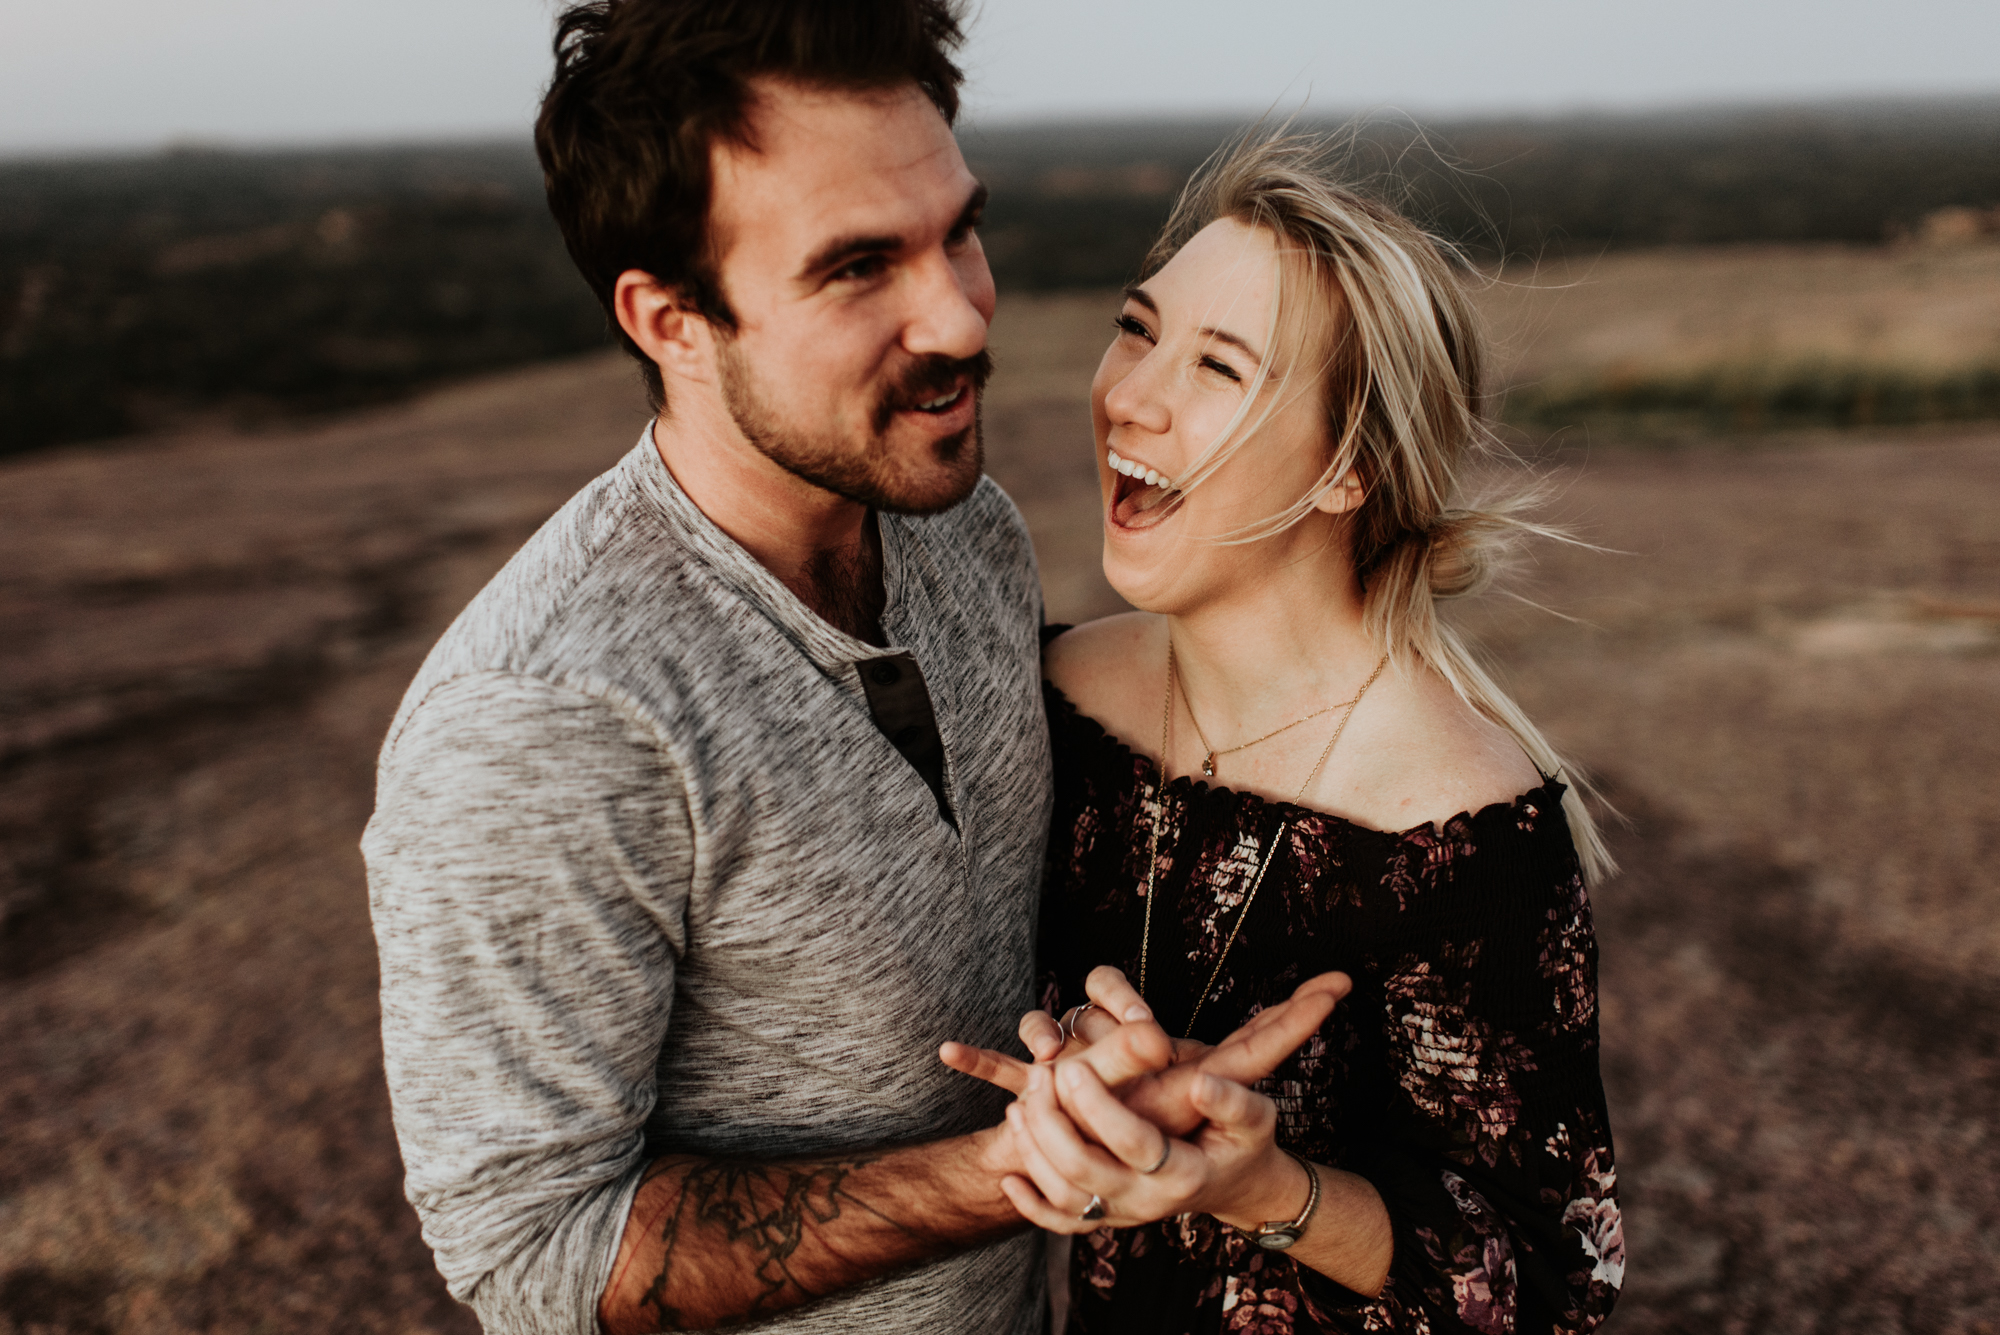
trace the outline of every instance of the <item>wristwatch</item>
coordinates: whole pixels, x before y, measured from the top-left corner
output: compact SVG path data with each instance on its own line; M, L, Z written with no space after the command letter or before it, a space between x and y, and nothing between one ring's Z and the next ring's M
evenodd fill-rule
M1303 1234L1317 1208L1320 1198L1320 1183L1317 1172L1302 1156L1286 1148L1285 1153L1301 1166L1306 1173L1310 1184L1308 1199L1302 1211L1295 1219L1268 1221L1258 1226L1250 1236L1260 1247L1281 1252L1294 1245Z

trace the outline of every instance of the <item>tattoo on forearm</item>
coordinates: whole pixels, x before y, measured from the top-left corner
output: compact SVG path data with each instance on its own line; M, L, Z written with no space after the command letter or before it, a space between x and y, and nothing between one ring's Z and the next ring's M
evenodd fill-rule
M711 1249L739 1250L742 1271L756 1290L742 1317L793 1306L821 1295L795 1271L793 1259L810 1231L838 1221L846 1208L861 1211L899 1233L911 1233L906 1226L882 1214L845 1190L848 1176L876 1159L860 1158L809 1164L765 1164L710 1160L657 1165L653 1177L663 1173L683 1175L677 1200L658 1228L665 1249L658 1272L640 1300L641 1307L656 1319L660 1330L686 1329L691 1319L709 1325L700 1313L685 1311L669 1294L677 1279L684 1286L693 1277L685 1271L712 1265Z

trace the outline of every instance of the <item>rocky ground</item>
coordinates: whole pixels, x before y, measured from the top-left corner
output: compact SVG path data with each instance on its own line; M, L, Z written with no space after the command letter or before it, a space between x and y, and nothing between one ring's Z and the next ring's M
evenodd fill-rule
M371 803L371 756L403 686L440 628L544 515L631 444L645 415L628 371L600 358L479 382L364 417L262 436L184 435L46 455L0 465L0 827L0 1332L469 1331L475 1326L443 1293L405 1205L378 1060L373 958L356 840ZM1534 714L1599 775L1630 822L1616 838L1626 874L1601 890L1605 1047L1630 1225L1631 1281L1613 1328L1631 1331L2000 1332L2000 712L2000 429L1640 449L1573 441L1551 458L1563 516L1610 552L1548 552L1522 591L1576 622L1500 599L1467 613ZM1035 527L1053 614L1070 620L1117 606L1095 569L1096 516L1081 395L1109 314L1100 298L1012 303L994 334L1002 366L988 413L993 468Z

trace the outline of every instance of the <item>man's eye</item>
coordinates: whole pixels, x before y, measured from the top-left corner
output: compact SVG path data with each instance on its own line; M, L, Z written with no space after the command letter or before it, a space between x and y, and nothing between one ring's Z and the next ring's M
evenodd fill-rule
M879 255L870 255L851 261L832 273L832 278L837 281L848 281L864 279L879 275L886 267L886 259Z

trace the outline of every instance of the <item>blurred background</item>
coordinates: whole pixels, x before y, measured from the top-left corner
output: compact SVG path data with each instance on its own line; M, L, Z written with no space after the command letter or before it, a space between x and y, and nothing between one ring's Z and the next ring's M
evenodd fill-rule
M987 0L972 16L964 151L995 194L983 238L1002 292L986 421L990 464L1033 528L1053 617L1076 620L1120 607L1101 578L1086 393L1115 302L1190 169L1260 114L1352 129L1352 172L1460 244L1500 346L1497 411L1511 445L1556 482L1554 516L1606 550L1545 551L1509 592L1459 612L1522 700L1618 804L1623 876L1599 890L1605 1058L1628 1212L1629 1278L1614 1330L2000 1333L2000 449L2000 9L1988 3L1445 1L1374 7L1315 0ZM473 1331L437 1281L405 1204L380 1070L373 952L356 841L372 801L372 756L401 691L439 630L545 516L637 438L644 400L547 218L526 130L547 71L551 7L540 0L192 0L8 8L0 31L0 1332Z

